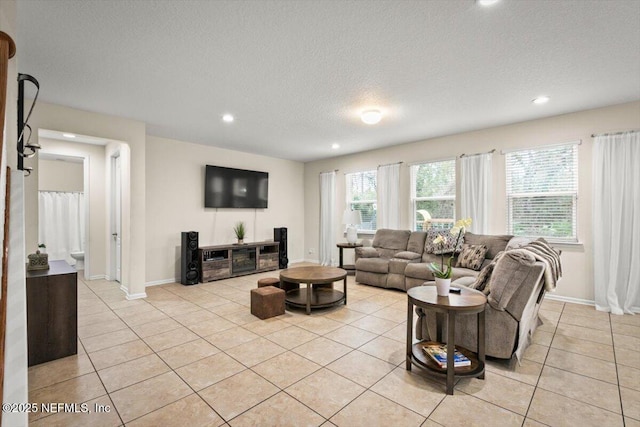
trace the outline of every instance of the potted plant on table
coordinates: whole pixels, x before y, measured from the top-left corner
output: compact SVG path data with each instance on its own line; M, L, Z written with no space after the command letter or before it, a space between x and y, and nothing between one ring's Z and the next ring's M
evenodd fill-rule
M244 222L240 221L241 222L237 222L233 229L237 239L237 243L239 244L243 244L243 242L246 232L245 226Z
M453 259L461 237L463 236L466 229L470 226L472 222L471 218L466 219L458 220L449 232L453 235L457 236L451 254L446 263L446 269L444 260L445 256L444 252L441 253L441 263L439 267L436 263L430 263L429 267L435 278L438 296L448 296L451 282L452 268L451 264ZM443 235L438 235L432 242L443 250L446 240Z

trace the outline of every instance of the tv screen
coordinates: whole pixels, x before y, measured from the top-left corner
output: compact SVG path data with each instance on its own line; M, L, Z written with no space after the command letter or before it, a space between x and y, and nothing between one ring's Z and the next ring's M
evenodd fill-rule
M205 207L212 208L261 208L263 209L268 207L268 172L263 172L238 169L207 165L205 176Z

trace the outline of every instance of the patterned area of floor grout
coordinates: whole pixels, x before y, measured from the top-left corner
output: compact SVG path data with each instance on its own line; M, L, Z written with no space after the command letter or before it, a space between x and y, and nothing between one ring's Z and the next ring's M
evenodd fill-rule
M147 299L127 301L114 281L78 282L79 354L29 368L30 402L88 403L89 413L66 412L29 414L31 425L153 426L186 425L200 426L291 425L361 426L384 425L420 426L481 424L488 425L640 425L640 362L637 351L640 340L640 316L610 316L587 306L545 300L540 312L543 322L520 364L497 360L488 361L486 380L466 379L458 381L454 396L445 396L443 382L428 376L415 367L411 373L404 370L406 295L402 292L360 285L349 276L349 305L316 311L310 316L294 310L272 319L260 320L249 314L249 291L260 277L277 276L272 272L186 287L176 283L147 288ZM110 408L109 412L95 412L95 408Z

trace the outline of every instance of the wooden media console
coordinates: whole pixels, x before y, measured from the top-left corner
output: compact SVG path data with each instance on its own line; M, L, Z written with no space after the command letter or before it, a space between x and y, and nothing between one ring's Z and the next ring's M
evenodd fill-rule
M269 242L254 242L252 243L199 247L200 271L201 282L208 282L233 277L267 271L277 270L278 266L278 260L279 242L267 241Z

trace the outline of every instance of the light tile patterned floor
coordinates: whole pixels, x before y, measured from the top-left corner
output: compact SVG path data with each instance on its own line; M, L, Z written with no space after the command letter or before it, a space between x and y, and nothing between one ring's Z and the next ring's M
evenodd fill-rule
M493 425L518 426L560 425L640 426L640 316L610 316L591 307L545 300L540 313L545 324L539 329L521 364L513 366L504 361L489 360L485 380L467 379L457 382L454 396L445 395L443 382L429 378L415 367L411 373L404 370L406 293L356 284L349 276L349 305L314 312L310 317L299 311L287 311L285 315L262 321L249 314L250 291L260 277L276 277L277 271L187 287L176 283L147 288L148 299L127 301L114 282L98 281L78 282L79 354L29 368L30 402L85 403L111 408L110 412L31 414L30 421L35 426L221 426L305 426L428 426Z

